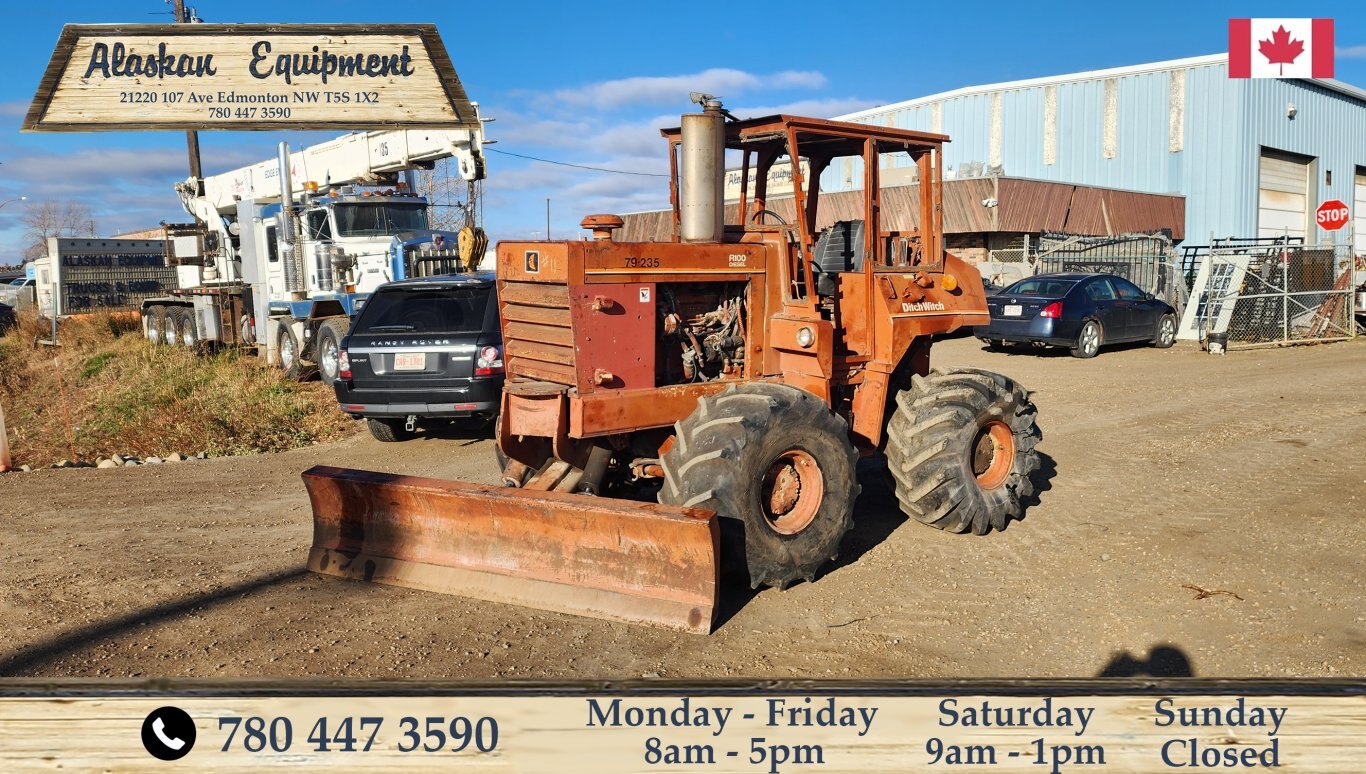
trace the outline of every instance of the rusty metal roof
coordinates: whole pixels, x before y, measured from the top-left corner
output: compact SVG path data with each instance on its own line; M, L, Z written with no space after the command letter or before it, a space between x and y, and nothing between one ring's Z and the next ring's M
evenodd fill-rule
M1185 198L1179 195L1147 193L1012 177L985 177L943 181L944 233L948 234L999 232L1010 233L1037 233L1048 231L1097 236L1170 229L1174 240L1184 239ZM912 184L883 189L883 230L909 230L919 225L919 186ZM672 227L671 213L665 210L624 215L625 226L616 235L623 241L669 241ZM862 190L821 194L816 229L822 229L836 221L862 218ZM766 207L791 222L796 222L791 198L769 198ZM738 223L737 204L726 205L725 222ZM995 207L983 202L995 199Z

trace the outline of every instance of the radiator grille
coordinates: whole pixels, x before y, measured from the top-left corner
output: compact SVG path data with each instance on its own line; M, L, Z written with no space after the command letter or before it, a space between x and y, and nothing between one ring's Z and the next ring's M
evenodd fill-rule
M503 332L506 368L509 377L522 377L572 386L576 386L575 355L568 289L566 285L510 281L504 281L498 293L504 327Z

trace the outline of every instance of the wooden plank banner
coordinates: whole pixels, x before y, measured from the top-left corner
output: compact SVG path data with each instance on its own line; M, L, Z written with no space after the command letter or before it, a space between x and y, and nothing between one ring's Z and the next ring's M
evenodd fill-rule
M33 681L0 683L0 771L98 771L106 772L287 770L333 772L339 765L370 771L626 772L631 771L792 772L1149 772L1262 769L1321 774L1359 772L1366 757L1366 682L1181 680L886 682L582 683L571 684L418 682L228 681Z
M429 128L474 124L479 120L433 24L337 24L331 25L173 24L169 25L65 25L23 124L23 131L226 130Z

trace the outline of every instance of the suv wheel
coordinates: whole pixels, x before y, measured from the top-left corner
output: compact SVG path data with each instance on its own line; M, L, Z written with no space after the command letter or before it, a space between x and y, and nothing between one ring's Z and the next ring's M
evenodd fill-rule
M400 419L389 419L367 418L367 427L374 438L382 442L398 442L410 440L415 437L415 433L406 430L404 421Z

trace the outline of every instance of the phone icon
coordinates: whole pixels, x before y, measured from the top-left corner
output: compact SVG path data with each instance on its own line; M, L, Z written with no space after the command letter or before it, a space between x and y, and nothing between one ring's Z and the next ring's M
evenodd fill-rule
M155 758L167 761L177 760L189 754L195 744L197 733L195 722L186 711L174 706L163 706L149 713L143 721L141 729L141 740L146 751Z
M172 750L178 751L184 747L186 743L183 739L168 736L165 732L165 725L162 718L158 717L153 720L152 726L153 732L160 742Z

